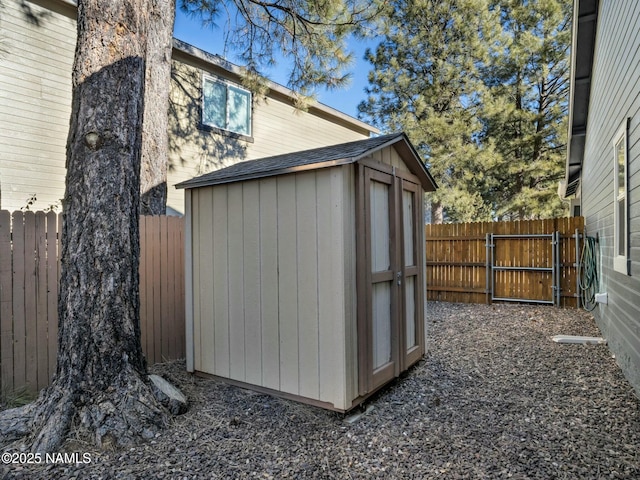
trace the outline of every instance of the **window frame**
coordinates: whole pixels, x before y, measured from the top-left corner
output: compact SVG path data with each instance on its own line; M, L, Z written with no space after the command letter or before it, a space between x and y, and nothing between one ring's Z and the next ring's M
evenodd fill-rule
M629 174L628 133L629 119L625 119L613 138L613 184L614 220L613 224L614 228L613 243L613 266L615 271L626 275L630 275L629 264ZM624 187L620 193L620 168L619 153L622 153L623 157L622 165L624 169L622 173L624 181ZM621 206L623 210L621 213Z
M207 130L214 131L226 135L251 140L253 128L253 95L251 91L223 78L218 77L203 71L202 82L201 109L200 122L201 127ZM206 82L212 82L225 86L225 127L205 122L205 104L206 100L205 93L205 88ZM230 107L229 109L230 90L241 93L246 93L248 96L248 122L247 126L248 132L240 132L229 128L230 120L229 115Z

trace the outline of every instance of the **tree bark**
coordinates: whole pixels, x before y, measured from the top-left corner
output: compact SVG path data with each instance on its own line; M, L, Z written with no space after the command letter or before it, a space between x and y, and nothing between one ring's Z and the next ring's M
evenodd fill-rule
M143 215L162 215L166 213L167 193L168 137L168 113L171 71L171 59L175 10L175 2L171 0L147 0L147 8L149 15L146 56L145 89L144 118L142 129L142 159L140 175L141 202L139 211Z
M78 4L78 38L74 63L72 111L67 148L67 173L63 215L57 368L53 382L31 406L0 414L0 427L6 439L19 438L28 432L31 450L41 452L54 451L60 446L73 422L82 430L94 436L94 441L101 447L129 445L142 438L150 438L165 424L168 413L156 399L149 382L140 340L138 263L139 255L140 172L145 84L145 62L149 16L146 0L84 0Z
M444 208L442 204L438 202L433 202L431 205L431 224L442 224L444 219Z

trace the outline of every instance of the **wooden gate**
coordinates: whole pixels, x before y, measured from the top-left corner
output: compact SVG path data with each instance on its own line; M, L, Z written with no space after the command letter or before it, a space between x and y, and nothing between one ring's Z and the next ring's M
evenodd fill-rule
M578 307L579 303L577 269L584 230L584 217L573 217L543 220L508 222L485 222L458 224L426 225L426 239L427 300L474 303L490 303L494 301L514 301L552 304L565 307Z

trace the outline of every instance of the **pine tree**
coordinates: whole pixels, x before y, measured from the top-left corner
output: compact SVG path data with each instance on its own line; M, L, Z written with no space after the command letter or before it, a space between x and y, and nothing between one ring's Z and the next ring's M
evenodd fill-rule
M494 6L500 14L502 29L502 40L492 52L491 60L484 69L485 89L483 119L487 123L482 141L492 140L500 154L501 162L492 172L500 185L494 200L495 217L506 220L554 217L566 213L566 207L557 195L557 184L563 175L566 142L568 93L568 55L571 38L571 2L564 0L529 1L525 0L499 0Z
M400 0L392 2L387 36L375 51L366 55L374 68L369 77L368 100L360 105L361 116L385 130L405 130L419 149L441 187L432 197L433 221L453 221L543 218L562 215L566 210L556 193L556 186L563 173L566 130L571 4L570 0L446 0Z
M422 155L441 188L431 197L433 221L489 220L491 213L484 196L492 187L492 179L485 174L494 161L494 148L477 143L483 127L478 120L481 107L480 101L483 85L479 77L478 65L486 58L493 33L490 29L492 15L484 0L398 0L391 3L389 17L390 31L374 52L367 52L366 57L374 67L369 76L368 100L359 105L361 117L388 131L404 130Z

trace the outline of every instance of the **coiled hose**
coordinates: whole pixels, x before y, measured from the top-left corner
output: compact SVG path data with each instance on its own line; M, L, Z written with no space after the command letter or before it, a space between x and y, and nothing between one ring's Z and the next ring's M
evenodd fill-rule
M592 311L596 306L595 295L599 289L599 285L597 263L597 239L588 236L584 239L578 271L579 286L582 303L585 310Z

